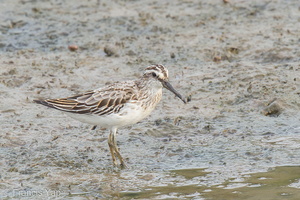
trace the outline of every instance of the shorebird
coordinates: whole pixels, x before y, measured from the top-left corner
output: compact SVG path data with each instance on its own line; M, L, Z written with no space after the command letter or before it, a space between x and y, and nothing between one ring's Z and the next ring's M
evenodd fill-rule
M134 124L140 121L149 115L154 109L161 99L163 87L169 90L185 103L186 103L185 99L175 90L168 80L168 72L167 68L159 64L157 65L152 65L147 67L140 79L115 83L83 94L65 98L38 100L34 100L36 103L65 112L69 116L79 121L93 125L93 129L98 125L101 127L109 129L110 133L108 139L108 143L114 166L118 166L122 168L126 167L125 161L121 155L117 146L116 139L117 129L121 127ZM118 165L116 157L120 160Z

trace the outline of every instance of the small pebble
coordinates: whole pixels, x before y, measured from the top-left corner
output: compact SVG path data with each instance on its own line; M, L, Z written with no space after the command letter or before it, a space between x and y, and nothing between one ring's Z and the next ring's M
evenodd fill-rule
M192 98L190 94L189 96L188 96L186 101L189 102L193 99Z
M220 62L222 59L222 57L220 56L215 56L213 59L214 62Z
M271 103L262 110L262 114L266 116L276 117L280 115L282 112L283 108L276 102L273 102Z
M176 57L174 53L171 53L170 56L173 60L175 57Z
M104 52L108 57L113 56L119 57L118 56L118 54L116 48L115 48L111 46L105 46L104 48Z
M70 51L77 51L78 50L78 46L76 45L69 45L68 48Z

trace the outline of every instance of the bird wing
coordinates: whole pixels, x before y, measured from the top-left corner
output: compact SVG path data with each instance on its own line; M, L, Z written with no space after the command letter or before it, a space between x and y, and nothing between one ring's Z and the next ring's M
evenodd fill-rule
M109 114L114 112L118 112L128 101L134 102L137 98L137 87L134 81L127 82L117 83L92 91L83 94L70 97L57 99L35 100L35 102L53 108L63 111L68 112L82 114L95 114L100 116L105 114Z

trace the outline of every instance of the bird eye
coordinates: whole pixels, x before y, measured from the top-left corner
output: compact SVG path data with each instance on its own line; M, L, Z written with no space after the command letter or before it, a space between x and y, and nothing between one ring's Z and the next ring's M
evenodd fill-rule
M155 77L157 76L156 73L152 72L152 76Z

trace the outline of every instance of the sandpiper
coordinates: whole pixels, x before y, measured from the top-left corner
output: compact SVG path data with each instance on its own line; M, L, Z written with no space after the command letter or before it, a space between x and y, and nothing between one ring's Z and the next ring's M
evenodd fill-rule
M101 127L109 129L110 133L108 139L108 143L114 166L118 166L122 168L126 167L125 161L121 155L117 146L116 139L117 129L121 127L134 124L140 121L149 115L153 110L161 99L163 87L174 93L181 100L186 103L185 99L175 90L168 80L168 69L161 64L148 66L145 70L143 76L137 80L118 82L93 91L87 92L83 94L65 98L38 100L34 100L34 102L62 111L71 117L82 122L94 125L93 129L98 125ZM119 166L116 157L119 159Z

